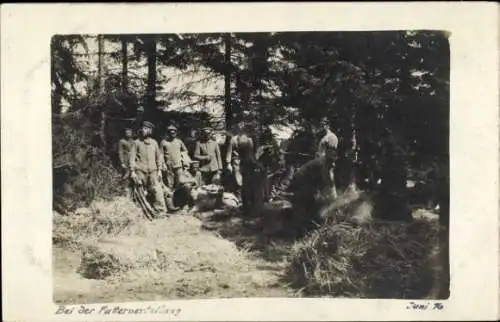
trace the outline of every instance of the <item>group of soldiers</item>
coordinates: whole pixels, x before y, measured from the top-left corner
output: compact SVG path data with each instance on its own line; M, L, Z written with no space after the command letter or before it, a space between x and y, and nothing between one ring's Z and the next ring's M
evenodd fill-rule
M158 143L152 136L154 125L150 122L144 120L136 138L130 128L125 129L124 137L119 141L119 158L129 189L135 185L143 186L153 197L152 206L159 216L178 210L173 200L174 192L181 187L191 191L203 185L224 185L224 190L234 193L241 201L243 214L251 216L259 212L261 206L269 197L265 191L266 170L259 161L262 154L262 146L257 147L249 130L245 128L245 121L237 122L232 136L227 142L224 158L224 163L219 144L215 139L211 128L204 128L199 131L196 139L187 146L177 135L177 128L173 125L167 126L164 138ZM322 122L321 136L315 158L302 166L294 175L289 186L289 190L293 207L298 212L306 212L322 198L336 194L334 172L337 155L338 138L329 128L329 122L325 118Z
M202 129L193 151L189 151L183 141L177 137L177 128L173 125L167 126L165 135L159 143L152 137L154 126L150 121L144 121L135 139L131 128L126 128L124 136L119 142L118 149L121 165L127 184L127 192L135 185L144 187L153 197L152 207L158 215L178 210L173 201L174 191L180 187L192 189L208 184L218 184L220 180L220 175L222 168L222 160L218 143L212 139L211 130L207 128Z

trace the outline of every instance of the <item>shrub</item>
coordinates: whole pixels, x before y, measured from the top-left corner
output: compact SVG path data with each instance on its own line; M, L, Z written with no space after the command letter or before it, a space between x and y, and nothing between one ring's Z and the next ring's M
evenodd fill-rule
M114 168L110 158L104 151L103 146L99 145L98 137L93 134L92 125L80 115L71 114L64 117L54 118L52 123L53 133L53 203L54 209L62 213L75 210L80 207L89 206L91 202L97 198L109 198L120 194L123 186L119 172Z
M81 266L79 267L79 271L83 277L87 278L96 279L104 279L123 270L123 267L118 258L112 254L108 253L101 252L97 246L92 245L87 247L83 250L82 255Z

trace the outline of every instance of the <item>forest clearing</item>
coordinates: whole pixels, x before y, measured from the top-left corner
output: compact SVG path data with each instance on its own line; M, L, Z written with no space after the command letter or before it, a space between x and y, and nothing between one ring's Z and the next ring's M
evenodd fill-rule
M289 239L262 235L262 226L258 219L249 220L240 215L209 212L193 214L182 214L150 222L144 220L138 207L123 197L112 201L102 202L71 217L54 216L54 301L59 304L212 298L321 296L395 298L439 298L442 291L443 268L439 256L439 231L437 215L426 211L414 211L416 222L411 224L386 223L383 229L366 228L370 217L368 204L358 206L352 215L365 218L358 228L354 223L327 227L299 242ZM349 237L359 239L362 234L385 241L384 246L369 245L368 240L347 241ZM347 243L342 249L336 251L337 233ZM381 251L382 247L386 251L377 258L369 257L370 252ZM397 287L384 285L384 283L397 283ZM364 261L357 264L356 259Z
M60 35L52 38L53 233L54 302L67 304L123 301L247 297L315 297L443 299L449 296L449 46L446 33L429 31L353 32L324 32L122 35Z

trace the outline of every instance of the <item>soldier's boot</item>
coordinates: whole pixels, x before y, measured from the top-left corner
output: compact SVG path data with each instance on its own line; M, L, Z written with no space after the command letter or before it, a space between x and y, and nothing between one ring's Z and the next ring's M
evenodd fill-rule
M166 201L166 207L169 213L170 212L177 212L180 208L175 206L173 200L173 196L171 195L167 197L165 201Z
M168 216L166 206L164 202L156 202L155 200L154 206L155 207L153 207L156 213L156 217L160 218Z
M127 185L124 189L124 193L127 198L132 199L133 199L133 189L132 185Z

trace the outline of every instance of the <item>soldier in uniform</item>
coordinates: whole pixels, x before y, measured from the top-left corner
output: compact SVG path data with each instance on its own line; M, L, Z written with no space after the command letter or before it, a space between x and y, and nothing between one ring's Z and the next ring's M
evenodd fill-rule
M118 148L119 159L123 175L123 178L126 182L126 192L129 197L130 195L130 186L128 180L130 176L129 166L130 160L130 154L133 143L134 145L134 140L132 136L133 134L131 128L125 128L124 137L119 141Z
M190 165L184 165L182 173L180 177L179 186L174 194L176 194L175 198L178 203L184 205L183 210L186 211L191 207L195 206L195 201L200 187L203 185L202 176L201 172L199 170L199 161L191 161Z
M131 148L129 165L131 178L135 184L144 186L154 197L153 207L159 215L164 214L166 210L165 201L161 184L162 177L161 170L163 166L163 160L160 148L156 140L151 137L153 128L154 128L153 124L147 121L144 121L139 136L135 141Z
M167 185L170 189L174 189L178 182L183 168L182 153L187 152L187 149L183 142L177 137L177 128L173 125L168 125L167 130L166 137L161 141L160 145L162 152L164 160L164 169L163 169L166 174L166 181Z
M202 174L204 184L209 184L216 183L220 182L221 171L223 166L222 163L220 148L217 142L211 139L210 135L212 130L209 128L204 128L201 132L200 139L201 140L197 141L194 153L194 158L200 162L200 170Z
M312 227L313 223L318 220L319 211L326 201L335 195L334 171L337 158L336 140L330 138L324 141L324 155L317 157L300 167L295 174L288 188L288 192L291 193L291 201L293 209L293 219L294 225L300 235Z
M177 136L177 128L173 125L168 125L167 130L166 137L161 141L160 146L162 153L164 162L163 163L163 171L165 174L165 197L167 201L167 207L169 211L176 211L179 209L174 204L173 198L175 190L180 187L180 181L185 162L191 161L185 158L188 152L186 147L182 141Z
M261 178L261 185L263 190L262 194L265 202L271 198L271 194L273 177L285 167L284 156L269 127L266 127L263 132L260 139L260 145L257 149L256 154L257 161L261 164L264 171Z
M187 138L185 138L184 142L187 148L189 155L192 156L194 155L194 152L196 145L198 133L198 131L194 129L191 129Z
M255 154L254 143L251 137L245 133L243 121L238 123L236 130L236 135L232 137L227 148L226 163L228 171L232 172L235 170L234 174L236 178L241 174L241 194L243 213L248 216L251 216L258 212L263 200L259 195L261 189L257 189L256 178L260 178L260 171L263 171L258 165ZM241 172L240 174L236 172L238 165Z
M331 131L329 121L326 117L321 120L321 126L320 135L322 135L322 137L318 145L318 149L317 156L321 156L325 155L326 143L328 141L332 142L334 145L336 150L338 146L338 137Z

